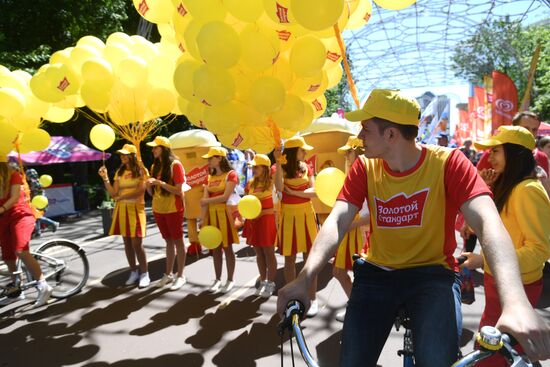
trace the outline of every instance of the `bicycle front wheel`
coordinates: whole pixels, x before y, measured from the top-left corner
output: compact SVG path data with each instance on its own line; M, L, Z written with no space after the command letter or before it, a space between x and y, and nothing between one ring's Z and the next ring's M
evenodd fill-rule
M49 285L53 287L52 297L60 299L69 297L77 293L83 288L87 281L89 274L89 264L87 258L83 249L75 243L71 241L62 239L49 241L40 246L33 254L39 263L45 278Z

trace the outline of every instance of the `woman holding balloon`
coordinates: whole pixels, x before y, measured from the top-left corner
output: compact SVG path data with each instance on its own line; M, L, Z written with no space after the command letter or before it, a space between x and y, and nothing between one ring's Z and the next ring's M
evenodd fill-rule
M185 172L183 166L172 151L169 139L158 135L152 142L146 144L152 148L154 160L151 170L151 177L147 181L147 191L153 198L152 206L154 217L160 232L166 243L166 269L162 279L157 283L157 287L163 287L170 282L173 282L169 290L178 290L186 283L186 279L183 275L186 257L186 252L183 239L183 225L184 215L183 186L185 182ZM177 254L177 276L173 278L172 271Z
M33 278L37 280L38 297L34 305L41 306L45 304L49 298L52 292L52 287L47 284L39 264L29 251L29 243L35 227L35 217L32 209L24 191L24 179L20 173L10 168L8 164L8 160L6 155L0 155L0 244L2 252L2 257L7 266L10 273L16 272L16 259L19 257L32 274ZM5 298L0 305L4 305L25 298L24 293L21 293L17 298Z
M317 195L313 192L314 183L313 172L305 162L306 151L314 149L301 137L294 137L285 141L284 148L284 157L280 149L274 150L274 156L276 160L275 185L276 189L282 193L280 222L277 237L277 246L280 253L285 257L284 274L286 283L290 282L296 278L296 257L297 253L303 253L305 260L317 234L318 228L311 199ZM307 315L311 317L316 315L318 311L318 305L316 299L316 279L310 291L311 305Z
M142 241L146 231L146 220L144 207L145 177L136 156L137 150L133 144L125 144L122 149L118 150L122 164L117 171L112 184L109 180L108 170L103 165L99 170L99 174L103 180L105 187L116 203L109 235L122 235L126 255L131 271L125 285L132 285L137 283L139 288L147 287L150 283L146 256ZM140 267L136 266L136 257Z
M275 218L273 198L273 185L271 177L271 161L266 155L258 154L249 163L253 171L253 177L248 183L245 191L248 195L252 195L261 201L261 209L259 214L255 219L246 219L243 236L247 238L247 244L254 247L256 254L257 265L260 273L260 282L255 294L265 298L269 298L275 290L275 278L277 269L277 265L274 248L277 232ZM245 217L249 217L244 211L244 197L239 205L239 209Z
M208 153L201 158L208 159L209 171L208 182L204 190L204 195L200 202L202 211L202 223L201 227L208 226L212 226L218 228L221 232L221 245L213 249L213 255L215 274L216 278L210 289L211 293L220 291L224 293L228 292L233 288L234 284L233 278L236 258L231 244L240 242L234 224L233 214L227 209L227 201L233 192L239 181L237 172L232 169L227 157L227 150L221 147L210 147ZM223 254L225 255L227 270L227 281L222 287L221 282Z

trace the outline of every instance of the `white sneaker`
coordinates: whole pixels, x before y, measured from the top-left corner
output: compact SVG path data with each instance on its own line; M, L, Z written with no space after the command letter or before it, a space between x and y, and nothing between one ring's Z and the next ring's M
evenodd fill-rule
M218 279L217 278L209 289L210 292L215 293L219 291L220 291L221 285L221 280Z
M260 296L264 290L266 286L267 282L268 281L260 281L257 288L255 289L254 296Z
M173 281L173 277L172 274L164 274L162 278L156 285L156 287L161 288L165 286L167 284Z
M311 317L313 317L317 315L318 311L318 302L315 298L315 300L312 300L311 303L310 307L306 314L306 316Z
M137 270L133 270L135 271L131 271L129 277L126 282L125 285L130 286L128 285L133 285L138 282L138 281L140 278L139 271Z
M264 298L268 298L274 293L276 286L275 282L271 282L267 281L265 286L261 293L260 292L260 296Z
M0 300L0 307L3 306L5 306L18 301L23 300L26 298L23 292L21 292L21 294L19 296L15 297L6 297Z
M53 290L53 289L49 284L44 281L44 282L40 281L37 287L38 289L38 296L36 301L34 304L35 307L39 307L43 305L47 302L50 297Z
M180 289L185 283L186 285L186 278L184 277L177 277L173 282L172 287L171 285L170 290L174 291Z
M229 279L221 289L221 293L226 293L230 291L234 286L234 281L229 281Z
M340 322L344 322L344 321L346 314L346 310L344 310L339 312L335 315L335 319Z
M144 288L149 286L150 284L150 278L148 272L146 272L139 275L139 281L138 288Z

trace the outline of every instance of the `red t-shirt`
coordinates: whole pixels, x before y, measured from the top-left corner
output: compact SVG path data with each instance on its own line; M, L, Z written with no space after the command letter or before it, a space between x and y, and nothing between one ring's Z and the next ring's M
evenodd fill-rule
M543 152L538 149L533 150L533 155L538 166L545 170L545 171L548 176L549 170L548 156ZM480 170L486 169L493 168L488 159L490 154L489 150L483 151L483 153L477 165L477 169Z
M6 212L12 214L18 213L27 214L33 214L30 204L26 201L22 175L21 176L18 172L14 171L11 175L10 180L10 192L6 193L6 195L2 198L0 198L0 205L4 205L9 198L11 190L11 186L16 185L21 185L20 193L18 201Z

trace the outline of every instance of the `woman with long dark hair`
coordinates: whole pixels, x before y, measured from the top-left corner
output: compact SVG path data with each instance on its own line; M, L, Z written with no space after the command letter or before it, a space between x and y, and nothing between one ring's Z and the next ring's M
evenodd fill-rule
M550 201L544 188L535 175L536 163L532 153L535 146L535 139L527 129L519 126L501 126L496 135L487 140L475 143L476 148L481 150L490 149L489 160L497 176L492 186L495 204L515 246L524 288L530 303L535 307L541 295L543 284L542 279L544 263L550 258ZM487 325L494 326L500 317L502 312L495 281L483 255L464 253L469 259L463 264L470 269L484 267L485 308L480 321L480 328ZM499 354L489 359L479 362L477 366L507 366L505 360Z
M35 280L37 280L38 297L34 305L37 307L45 304L52 293L52 287L47 284L39 264L29 251L29 243L35 227L35 217L24 190L24 179L19 172L9 167L7 155L0 155L0 244L2 252L2 257L7 266L10 273L16 272L16 258L21 259ZM23 291L17 298L6 298L0 301L0 306L25 298Z
M303 252L305 261L317 234L318 227L311 199L316 196L313 189L314 185L313 170L304 162L307 151L314 149L301 137L293 137L284 142L284 157L280 150L275 150L274 155L276 162L275 186L278 191L282 192L281 211L277 239L278 251L285 257L284 272L285 282L289 283L296 278L296 255ZM311 305L307 314L310 318L318 313L318 305L316 299L316 279L310 291Z
M146 233L146 223L144 199L146 175L136 157L137 149L133 144L126 144L116 152L120 155L121 164L115 174L112 185L109 179L109 173L104 165L99 170L99 174L103 179L105 187L116 203L109 235L122 235L126 254L131 273L125 285L132 285L137 283L139 288L147 287L150 283L147 260L142 241ZM140 266L136 264L136 259Z
M234 274L236 260L232 245L239 242L237 231L234 225L234 218L227 206L227 202L239 181L237 172L233 170L227 158L227 149L220 147L211 147L206 155L201 158L208 159L209 171L208 182L205 187L203 197L200 202L202 211L202 216L201 227L208 225L214 226L220 230L222 235L222 241L221 245L213 250L213 257L215 273L215 280L209 290L214 293L220 291L223 293L229 292L234 286L234 282L233 278ZM221 280L223 262L223 254L225 254L227 273L227 281L222 287Z
M146 144L152 148L154 160L151 170L151 176L147 182L147 191L153 198L152 206L154 217L160 232L166 243L166 268L162 279L157 283L157 287L163 287L170 282L173 282L169 290L178 290L186 283L186 279L183 275L186 257L186 252L183 237L184 203L183 185L185 181L185 174L184 167L172 151L169 139L158 135L152 142ZM177 276L172 275L176 254L177 256Z

